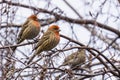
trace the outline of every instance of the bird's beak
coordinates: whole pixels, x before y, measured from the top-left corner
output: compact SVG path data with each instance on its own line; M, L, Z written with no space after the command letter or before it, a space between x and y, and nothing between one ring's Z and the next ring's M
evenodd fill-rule
M62 31L60 30L59 28L58 32Z
M41 20L37 19L35 20L39 21Z

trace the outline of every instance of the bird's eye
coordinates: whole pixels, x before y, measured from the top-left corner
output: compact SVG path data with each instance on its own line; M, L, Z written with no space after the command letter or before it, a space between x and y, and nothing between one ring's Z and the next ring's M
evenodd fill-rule
M54 28L54 30L58 30L58 28Z

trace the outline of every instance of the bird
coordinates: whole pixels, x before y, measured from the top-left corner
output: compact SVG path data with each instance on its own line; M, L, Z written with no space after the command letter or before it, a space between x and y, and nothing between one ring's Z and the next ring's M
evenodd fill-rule
M34 57L44 51L48 51L52 49L57 46L60 40L60 36L59 32L60 32L59 26L55 25L51 25L43 35L41 38L42 39L39 39L37 44L35 48L32 50L36 50L35 51L31 57L30 58L27 64L28 64L32 61Z
M77 49L79 50L75 52L65 58L63 63L62 66L64 66L68 65L72 68L73 68L84 63L86 60L86 58L85 49Z
M27 40L35 38L38 34L39 34L41 25L39 21L38 20L37 15L32 14L34 15L29 16L22 26L20 27L22 28L19 34L18 33L17 44L19 44L25 40L25 39L29 39ZM15 47L12 49L14 53L15 50L17 48Z
M41 25L40 26L40 21L39 23L38 19L36 15L32 15L28 17L26 21L22 26L22 28L18 36L18 37L17 41L18 39L17 44L18 44L22 42L26 39L33 39L34 38L39 34Z

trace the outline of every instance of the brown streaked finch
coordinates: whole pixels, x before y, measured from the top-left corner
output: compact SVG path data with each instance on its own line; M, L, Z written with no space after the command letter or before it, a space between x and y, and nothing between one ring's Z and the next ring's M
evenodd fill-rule
M59 26L55 25L53 25L49 27L47 31L46 31L38 42L35 48L34 47L35 52L34 53L30 58L27 64L28 64L32 61L34 57L44 51L48 51L52 49L57 46L58 42L59 44L60 39L59 30L60 32Z
M79 50L66 57L62 65L64 65L62 66L68 65L72 68L77 67L75 66L83 64L86 60L86 58L85 49L79 49Z
M18 36L17 43L18 44L22 42L26 39L33 39L34 38L39 34L41 25L40 26L40 21L39 23L38 19L36 15L31 15L31 17L30 15L22 26L21 28L22 28ZM15 50L17 48L15 47L12 49L14 53Z

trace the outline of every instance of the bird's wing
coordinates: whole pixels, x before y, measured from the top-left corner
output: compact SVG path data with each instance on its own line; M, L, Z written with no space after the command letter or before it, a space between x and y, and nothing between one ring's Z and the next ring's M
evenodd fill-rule
M38 42L35 48L34 47L34 51L36 49L43 43L50 38L51 31L50 33L50 31L46 31L48 32L44 33L40 40Z
M70 60L63 62L62 66L63 65L69 65L75 60L71 59Z
M18 40L22 35L22 34L27 27L28 27L29 21L28 19L23 25L22 24L21 30L18 36Z
M74 53L70 54L68 58L69 60L74 58L76 53L75 51Z

